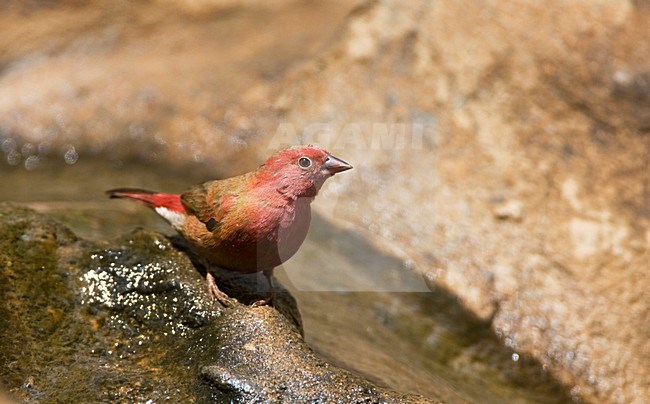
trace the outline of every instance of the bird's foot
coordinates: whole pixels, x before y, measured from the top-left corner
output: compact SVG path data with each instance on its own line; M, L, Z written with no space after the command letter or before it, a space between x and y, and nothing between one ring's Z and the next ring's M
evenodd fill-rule
M251 302L251 307L258 307L271 305L269 306L274 307L275 299L272 299L270 296L265 299L257 300L252 303Z
M275 307L276 293L273 281L273 268L263 270L263 274L264 274L268 282L269 288L269 295L264 299L256 301L251 304L251 307L257 307L269 305Z
M234 305L236 299L231 298L224 292L219 289L216 283L214 276L208 272L206 276L206 281L209 295L211 296L213 300L216 299L222 306L227 307Z
M275 289L273 288L265 299L258 300L252 303L250 307L257 307L269 305L272 307L275 307L276 296Z
M259 300L256 301L251 304L251 307L259 307L269 305L273 307L275 302L275 298L276 297L272 296L267 297L267 298Z

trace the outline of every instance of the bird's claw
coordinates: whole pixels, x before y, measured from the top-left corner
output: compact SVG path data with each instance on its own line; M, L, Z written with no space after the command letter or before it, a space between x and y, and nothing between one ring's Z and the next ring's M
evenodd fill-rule
M223 307L230 307L234 305L236 301L235 299L230 297L225 293L217 288L214 288L210 287L209 289L209 293L213 300L217 300Z
M276 295L274 289L269 295L269 296L264 299L262 299L255 301L251 304L251 307L259 307L269 305L272 307L276 307L275 306Z
M258 300L251 304L251 307L259 307L269 305L273 306L273 302L272 299L268 298L264 299Z
M209 294L213 300L217 300L222 306L226 307L230 307L234 305L236 301L230 297L224 292L219 289L213 276L209 272L206 277L206 281L208 289Z

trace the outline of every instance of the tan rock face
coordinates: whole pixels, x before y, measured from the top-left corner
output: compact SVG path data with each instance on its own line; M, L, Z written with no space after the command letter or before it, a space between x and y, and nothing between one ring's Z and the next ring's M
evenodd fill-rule
M534 4L519 2L438 2L429 4L382 1L351 16L344 37L314 67L298 72L296 82L282 97L291 100L281 115L304 141L319 140L356 164L356 177L341 178L335 215L377 229L377 233L409 252L428 279L453 291L478 315L493 319L494 330L523 355L535 356L579 395L590 399L623 402L648 399L650 348L646 332L650 327L648 292L650 177L650 81L650 29L640 21L650 17L649 8L627 2L558 2ZM328 122L319 139L307 130L317 122ZM407 123L403 132L377 129Z
M650 300L650 24L650 8L642 1L553 1L373 2L355 9L340 29L314 16L306 7L322 7L322 13L346 13L352 5L335 2L292 6L292 13L273 12L273 7L239 8L233 2L189 1L180 4L161 0L154 6L141 5L128 9L109 1L89 10L80 4L63 13L54 6L22 15L21 25L0 39L0 54L6 63L0 81L0 124L13 140L1 139L5 159L21 165L43 148L63 158L99 153L118 158L132 157L165 162L204 161L220 172L239 173L252 168L274 149L299 142L318 143L356 167L325 188L316 206L326 216L369 231L376 239L409 257L406 268L417 267L430 285L447 289L477 316L492 321L494 332L521 355L534 357L578 395L592 401L627 402L650 401ZM12 24L18 12L10 8L0 23Z

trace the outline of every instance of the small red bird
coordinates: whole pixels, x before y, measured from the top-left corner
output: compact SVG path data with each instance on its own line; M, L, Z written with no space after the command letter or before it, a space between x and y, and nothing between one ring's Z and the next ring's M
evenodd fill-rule
M270 293L267 299L254 303L258 305L273 303L275 294L272 278L274 268L294 255L306 237L311 217L310 205L325 180L337 173L351 169L351 165L331 155L323 149L311 145L293 147L279 152L271 157L255 171L227 179L210 181L195 186L181 194L169 194L129 188L112 189L106 192L112 198L126 198L138 201L153 209L170 223L187 241L191 249L207 262L208 269L206 278L211 295L224 305L229 305L229 297L219 289L209 269L210 265L242 273L252 273L263 271L269 283Z

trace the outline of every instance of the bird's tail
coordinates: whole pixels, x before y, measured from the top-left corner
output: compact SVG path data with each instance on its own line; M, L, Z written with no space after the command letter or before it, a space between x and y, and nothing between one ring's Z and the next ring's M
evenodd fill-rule
M106 194L111 198L123 198L135 200L153 209L161 208L165 208L172 211L180 213L185 213L185 209L181 202L180 195L178 194L169 194L134 188L117 188L106 191Z

